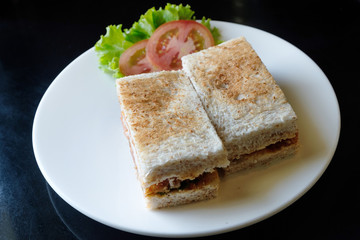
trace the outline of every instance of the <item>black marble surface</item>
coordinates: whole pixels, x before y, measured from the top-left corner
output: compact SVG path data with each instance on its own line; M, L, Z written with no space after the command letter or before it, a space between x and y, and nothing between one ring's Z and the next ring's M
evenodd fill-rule
M37 166L32 147L32 125L36 109L42 96L55 77L74 59L93 46L108 25L121 23L127 28L143 13L152 6L164 6L167 1L79 1L1 0L0 5L0 240L27 239L149 239L147 237L124 232L108 227L86 217L67 204L49 187ZM296 202L281 212L261 222L245 228L216 236L206 237L206 239L267 239L360 239L360 192L359 181L360 169L357 139L360 133L358 120L360 79L359 69L360 39L360 0L336 1L308 1L224 0L219 1L181 1L191 5L197 16L205 16L213 19L241 23L270 32L290 42L302 50L316 62L328 77L337 95L342 115L342 128L338 148L328 169L312 189Z

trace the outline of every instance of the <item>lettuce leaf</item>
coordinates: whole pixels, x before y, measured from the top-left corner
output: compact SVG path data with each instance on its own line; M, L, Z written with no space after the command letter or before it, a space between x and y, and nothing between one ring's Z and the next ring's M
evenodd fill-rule
M99 41L95 45L95 50L99 58L99 67L105 72L111 73L115 78L123 77L124 75L120 72L119 65L119 58L122 53L134 43L126 40L126 36L122 29L122 25L111 25L106 28L106 34L101 36Z
M171 21L180 20L189 20L193 19L194 11L191 10L189 5L183 6L182 4L178 5L168 3L163 10L161 7L157 11L154 7L148 10L145 14L141 15L139 21L134 23L130 29L126 31L126 41L136 42L144 39L148 39L157 28L164 23Z
M201 23L209 29L214 39L215 43L215 45L219 44L223 42L221 39L221 35L218 28L214 27L212 28L210 24L211 19L210 18L206 19L204 16L201 21Z
M99 62L100 68L104 71L112 74L116 78L123 77L123 75L119 69L119 59L121 54L128 48L135 43L141 40L150 38L150 37L157 28L164 23L176 20L195 20L194 12L189 5L184 6L181 4L177 5L168 3L164 8L164 9L160 7L157 11L154 7L147 10L145 14L141 15L139 20L133 24L131 28L122 30L122 25L111 25L106 28L106 34L101 36L99 41L95 45L95 50L99 58ZM210 24L210 19L203 17L201 23L209 29L213 36L216 44L221 43L219 30L215 27L212 28Z

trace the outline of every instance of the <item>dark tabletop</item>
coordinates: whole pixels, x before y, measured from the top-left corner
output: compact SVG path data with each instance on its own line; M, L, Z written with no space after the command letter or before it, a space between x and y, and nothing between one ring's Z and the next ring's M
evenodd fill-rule
M36 109L43 94L54 79L70 62L95 44L107 25L122 23L124 27L130 27L148 8L164 6L167 1L79 1L1 0L0 5L0 240L15 239L148 239L145 237L113 229L88 218L74 209L60 198L46 182L36 163L32 147L32 125ZM198 17L205 16L217 20L241 23L270 32L288 41L302 50L315 61L328 77L337 95L340 107L342 120L341 134L338 146L332 161L325 173L314 186L301 198L283 211L261 222L239 230L206 238L211 239L234 239L260 239L264 238L277 239L360 239L360 169L358 149L360 97L360 59L360 0L338 1L310 1L222 0L218 1L181 1L185 4L189 3Z

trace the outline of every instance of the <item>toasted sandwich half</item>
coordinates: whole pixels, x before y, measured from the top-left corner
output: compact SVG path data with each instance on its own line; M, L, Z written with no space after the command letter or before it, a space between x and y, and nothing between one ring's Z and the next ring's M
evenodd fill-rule
M231 163L225 170L228 173L251 168L260 164L264 164L276 159L282 159L294 154L298 148L298 136L297 117L282 91L257 54L244 37L240 37L190 55L182 57L183 70L190 79L199 96L208 115L224 145L228 152L228 157Z
M125 77L117 80L117 91L121 108L122 120L125 133L129 140L130 147L133 158L148 207L153 209L174 206L212 198L216 196L219 188L219 178L216 168L222 168L227 167L229 163L226 151L221 140L218 136L205 111L189 79L180 71L161 71L163 72L150 73Z

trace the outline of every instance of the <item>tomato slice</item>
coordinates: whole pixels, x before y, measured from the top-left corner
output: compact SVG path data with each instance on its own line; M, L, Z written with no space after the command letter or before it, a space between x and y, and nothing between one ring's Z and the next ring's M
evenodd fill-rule
M119 62L120 71L125 75L131 75L150 72L156 71L156 68L150 63L146 57L146 47L149 39L145 39L136 43L127 49L121 54Z
M192 20L179 20L165 23L156 29L150 38L146 48L146 56L151 64L163 70L176 70L182 68L181 57L188 54L196 52L214 45L214 40L211 33L204 25Z

